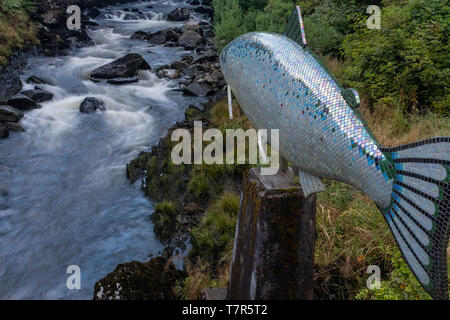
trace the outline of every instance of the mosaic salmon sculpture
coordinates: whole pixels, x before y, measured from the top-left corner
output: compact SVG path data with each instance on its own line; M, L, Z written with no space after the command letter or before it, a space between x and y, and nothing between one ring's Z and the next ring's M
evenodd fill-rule
M375 202L384 216L407 263L425 290L435 299L448 299L447 261L446 253L449 236L449 223L450 137L440 137L392 148L384 148L379 145L358 112L359 96L355 89L344 90L307 47L300 8L296 7L284 35L259 32L245 34L232 41L221 53L221 65L224 76L235 97L245 114L256 129L279 129L279 150L282 157L298 168L301 186L306 196L325 189L319 177L345 182L362 191Z

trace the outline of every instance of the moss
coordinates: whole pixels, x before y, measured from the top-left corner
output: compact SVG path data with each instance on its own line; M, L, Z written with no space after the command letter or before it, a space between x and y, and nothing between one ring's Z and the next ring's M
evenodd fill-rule
M138 157L127 164L126 169L127 178L130 180L130 183L134 183L138 180L143 176L144 172L143 167L144 169L146 165L149 160L149 154L147 153L141 153Z
M187 275L183 272L175 269L174 265L160 256L145 263L135 261L118 265L114 271L104 278L99 281L95 284L94 297L95 300L162 300L177 299L174 289L177 282L183 280Z
M174 231L176 226L176 212L177 210L175 206L172 202L161 202L156 205L155 210L152 216L152 219L154 223L154 229L155 233L161 240L166 241L170 239L171 235Z

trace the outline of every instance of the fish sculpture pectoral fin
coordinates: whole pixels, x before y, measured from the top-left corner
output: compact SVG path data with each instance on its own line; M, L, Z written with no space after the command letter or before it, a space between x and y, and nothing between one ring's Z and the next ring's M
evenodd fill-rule
M435 299L448 299L447 248L449 237L450 203L450 137L440 137L393 148L381 149L387 157L387 163L380 163L381 170L387 175L392 177L394 181L391 205L387 208L381 209L400 249L404 258L423 287Z
M307 197L312 194L325 191L325 187L321 180L317 177L301 170L299 172L300 183L305 197Z

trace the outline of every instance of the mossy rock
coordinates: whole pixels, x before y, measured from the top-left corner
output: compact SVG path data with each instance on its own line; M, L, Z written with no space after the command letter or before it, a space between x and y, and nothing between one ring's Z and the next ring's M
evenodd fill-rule
M133 184L143 176L145 172L142 168L145 168L148 162L150 157L150 153L141 153L138 158L134 159L126 166L126 170L127 178L131 181L129 182Z
M161 202L156 205L155 211L152 216L152 219L154 223L154 229L155 233L160 240L164 242L170 240L170 239L176 228L176 222L177 210L174 204L170 202Z
M187 275L182 271L176 270L172 263L168 263L167 260L161 257L157 257L145 263L135 261L118 265L114 271L96 283L94 293L94 300L173 300L177 299L172 288L176 285L176 282L184 279Z

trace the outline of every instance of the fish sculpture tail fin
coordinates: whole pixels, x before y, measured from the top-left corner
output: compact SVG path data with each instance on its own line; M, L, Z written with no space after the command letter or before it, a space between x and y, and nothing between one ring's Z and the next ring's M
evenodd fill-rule
M390 207L381 210L407 263L425 290L435 299L448 299L447 250L449 235L450 205L450 137L439 137L397 147L381 149L387 158L390 169L384 171L394 179L393 191Z

